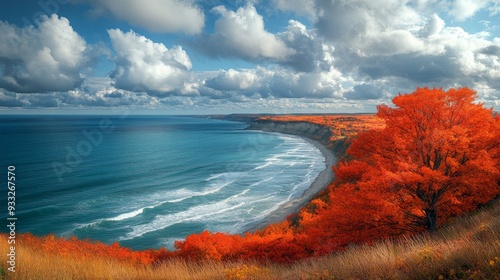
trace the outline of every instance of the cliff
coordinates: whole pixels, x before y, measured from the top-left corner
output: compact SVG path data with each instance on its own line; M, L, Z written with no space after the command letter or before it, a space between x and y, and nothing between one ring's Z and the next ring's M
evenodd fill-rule
M334 135L328 126L305 121L284 121L264 119L258 119L263 115L251 114L233 114L229 115L211 115L206 117L231 121L243 122L248 124L247 130L259 130L269 132L275 132L300 136L316 140L331 150L338 159L342 159L346 156L346 152L353 137L344 137L340 138L339 135ZM332 142L331 138L338 138Z
M269 132L277 132L282 133L302 136L310 138L318 141L327 147L330 143L330 138L332 134L331 130L327 127L311 123L305 122L285 122L265 120L256 120L252 121L247 129L252 130L259 130Z

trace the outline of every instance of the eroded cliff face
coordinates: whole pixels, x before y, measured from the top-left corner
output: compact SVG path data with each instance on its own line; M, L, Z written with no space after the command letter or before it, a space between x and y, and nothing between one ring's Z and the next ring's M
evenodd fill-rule
M260 130L270 132L277 132L282 133L302 136L310 138L318 141L327 147L329 145L332 134L331 130L327 127L321 126L316 124L305 122L284 122L265 120L256 120L252 121L247 129L254 130Z
M277 132L287 134L297 135L310 138L318 141L324 145L333 152L338 159L342 159L346 156L346 152L351 142L352 138L342 138L337 140L331 141L332 132L328 127L306 122L290 122L288 121L284 122L268 120L257 120L256 119L249 121L248 130L259 130L269 132Z

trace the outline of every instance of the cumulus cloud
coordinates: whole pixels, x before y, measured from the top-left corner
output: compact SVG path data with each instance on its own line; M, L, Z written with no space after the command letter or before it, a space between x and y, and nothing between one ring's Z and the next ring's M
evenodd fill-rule
M87 48L85 40L73 30L68 19L54 15L50 17L42 16L37 27L30 26L23 28L19 28L8 23L0 21L0 32L2 36L0 43L0 87L8 91L23 92L35 92L66 91L79 86L82 82L80 71L85 65L88 58L84 55Z
M335 43L337 47L356 52L365 56L378 55L391 55L411 52L420 50L423 47L414 34L415 26L419 25L424 20L417 12L406 5L407 1L395 0L384 1L380 0L363 0L345 1L341 0L327 1L316 0L316 5L318 17L316 23L319 33Z
M257 67L252 69L238 69L220 70L219 72L204 78L199 87L199 92L201 96L207 97L213 99L226 99L235 102L243 102L248 100L248 98L254 98L269 97L269 92L265 89L268 77L273 74L271 70L261 67Z
M429 13L434 13L436 9L443 10L446 8L447 4L445 1L441 0L412 0L411 3L416 10L420 12Z
M368 105L364 105L357 102L345 101L341 101L337 99L322 99L296 98L257 98L251 99L237 95L222 99L210 99L206 97L194 97L182 98L172 96L162 99L162 104L168 107L170 111L201 113L219 113L228 114L237 112L244 113L272 113L277 114L322 112L326 113L337 112L360 112L373 111L376 106L368 101Z
M458 78L463 78L464 75L457 66L456 62L443 55L436 56L432 55L420 56L422 55L398 55L394 56L381 58L379 57L372 57L360 60L359 65L360 72L368 75L373 79L381 79L387 77L399 77L418 84L433 82L438 83L448 83Z
M297 73L285 70L275 72L267 82L270 93L275 97L298 98L342 98L342 78L340 73L336 71L327 72Z
M470 34L458 27L446 28L441 32L440 36L434 37L429 40L429 45L440 46L446 51L439 53L452 64L454 64L459 71L471 79L483 79L481 78L495 79L500 77L500 73L498 67L494 67L500 63L500 58L497 56L488 56L478 55L486 48L491 48L491 45L499 45L484 38L479 34ZM450 71L453 69L446 69Z
M353 90L347 92L343 95L348 99L355 100L357 100L380 99L384 97L386 97L383 87L363 83L353 87Z
M159 98L149 95L144 92L133 92L115 88L110 77L90 77L85 79L81 87L62 92L40 93L22 93L4 92L0 91L0 107L9 108L19 107L26 108L92 108L99 107L104 108L125 106L130 109L137 107L152 108L160 104Z
M480 53L487 55L498 56L500 56L500 46L494 45L490 45L480 50Z
M429 37L437 34L441 32L445 26L445 22L438 15L434 13L427 21L423 28L419 32L422 37Z
M488 8L489 13L490 11L490 16L495 16L499 14L500 12L500 2L498 1L493 1L489 7Z
M413 87L420 86L435 86L439 87L458 86L468 86L474 88L482 81L487 81L491 87L497 87L493 81L500 79L500 58L493 54L496 48L488 40L465 32L459 28L445 28L438 36L434 36L426 40L427 50L423 52L406 55L396 55L388 57L371 57L357 60L359 72L373 79L383 79L389 77L398 77Z
M155 95L165 95L181 93L189 93L189 90L185 90L189 76L189 71L192 66L191 62L186 52L179 46L175 46L169 50L163 43L156 43L145 37L137 34L132 31L125 33L118 29L107 30L113 47L116 54L114 60L116 67L111 76L113 79L115 87L131 91L145 91Z
M500 78L498 67L500 61L496 55L497 44L488 39L488 33L469 34L459 27L447 27L443 19L437 14L426 14L430 7L445 12L449 10L448 4L441 1L423 0L407 3L409 1L391 0L383 5L378 1L357 0L353 1L318 1L316 3L318 17L316 24L319 34L331 42L335 49L333 55L335 59L335 67L345 75L352 77L357 85L345 98L363 99L370 96L367 91L369 86L362 84L365 79L377 81L391 80L393 84L401 87L434 86L440 87L457 86L484 87L484 80L491 89L498 87L494 81ZM471 8L472 14L486 7L483 3ZM473 5L467 1L463 2L458 1L453 5ZM373 97L378 98L381 92L374 88ZM461 14L466 18L470 15Z
M307 26L293 18L278 31L269 32L264 23L264 17L283 13L268 10L261 15L256 11L262 3L254 1L236 9L219 6L211 9L215 18L212 33L195 37L194 45L212 59L225 58L223 65L230 63L233 58L246 60L248 69L237 68L233 65L217 71L205 71L193 70L190 57L181 46L168 47L160 42L155 42L132 31L126 32L116 29L108 30L112 51L111 57L116 67L108 78L84 77L83 85L80 70L90 59L92 46L85 43L61 17L43 18L39 27L19 28L0 22L1 34L8 34L0 43L0 97L0 107L86 107L140 106L147 108L216 112L273 112L277 113L323 111L374 111L376 104L387 101L397 92L412 92L417 86L446 87L468 86L478 90L481 102L500 107L500 40L489 22L484 32L472 34L457 26L460 19L468 19L482 11L489 11L492 16L497 10L496 2L483 2L432 0L338 0L326 1L318 0L296 1L273 0L274 8L308 17L313 26ZM96 7L122 18L111 0L71 0L92 3ZM41 28L44 22L57 23L58 28ZM49 43L49 38L70 38L56 43ZM138 20L135 25L155 30ZM186 6L198 9L193 2L184 2ZM180 27L179 32L197 33ZM454 21L448 24L443 20L451 17ZM51 67L39 68L44 62ZM153 2L146 1L144 10ZM151 24L163 25L159 20ZM180 3L171 0L163 3Z
M113 0L70 0L74 2L85 2L90 3L96 7L95 13L99 13L103 11L108 11L120 19L126 21L135 26L142 27L154 32L182 32L190 34L196 34L202 31L204 24L204 13L199 7L195 5L194 1L168 0L123 0L119 1Z
M342 83L345 79L340 72L334 70L328 71L321 71L308 73L296 72L283 67L267 68L259 67L255 69L250 69L222 71L215 77L206 80L203 88L199 90L202 95L218 98L227 98L227 92L233 91L241 96L246 96L254 98L342 98Z
M22 107L25 105L22 101L18 100L17 95L16 93L7 93L0 91L0 107L12 108L13 107Z
M265 30L264 21L262 16L258 14L254 6L250 4L240 8L236 11L229 11L223 6L218 6L212 9L221 16L215 23L215 32L202 38L197 44L199 49L213 56L220 57L237 57L254 60L271 59L279 61L284 59L290 54L291 50L280 40L273 34Z
M315 30L308 29L301 23L294 20L290 20L287 30L276 35L287 45L288 48L294 51L283 61L278 62L279 64L291 67L295 70L301 72L329 71L333 64L334 59L333 55L334 49L333 45L325 43L323 39L317 35Z
M307 29L305 25L295 20L290 20L286 29L282 32L274 34L265 31L262 17L258 14L253 6L247 6L239 9L235 12L224 10L226 9L220 6L214 9L220 10L223 16L216 24L216 32L204 38L197 42L197 48L214 57L234 57L255 62L270 62L291 68L296 71L301 72L329 71L333 61L333 45L325 43L322 37L318 36L317 31L313 29Z
M381 32L375 36L369 36L366 41L358 44L360 50L363 50L362 54L368 56L387 56L412 53L420 51L424 49L424 43L412 33L406 30L389 30L387 31Z
M138 92L121 89L114 87L113 80L109 77L90 77L92 78L87 78L81 87L67 92L57 94L60 107L76 106L83 107L121 107L125 106L130 109L137 107L146 107L153 108L160 103L157 97L149 95L145 92Z
M458 21L463 21L471 17L477 13L480 10L486 7L490 1L488 0L456 0L451 2L451 7L449 13L451 15Z
M314 8L314 0L274 0L274 5L279 9L285 11L292 11L299 15L304 15L309 17L310 18L314 19L316 16Z
M226 70L221 70L216 77L209 79L203 84L208 87L220 91L227 91L248 90L252 88L258 88L260 85L260 80L263 76L258 75L253 71L237 71L233 69Z

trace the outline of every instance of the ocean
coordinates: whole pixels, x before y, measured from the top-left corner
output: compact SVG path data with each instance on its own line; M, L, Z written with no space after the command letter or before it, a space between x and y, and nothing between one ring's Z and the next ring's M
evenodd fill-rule
M0 219L7 219L7 174L9 166L15 166L16 188L16 231L44 235L51 233L60 236L96 240L109 244L118 241L121 245L136 249L167 247L172 250L175 240L181 240L187 235L205 230L233 233L241 233L262 220L289 200L299 197L325 167L324 158L319 150L307 141L295 136L246 130L247 124L204 118L166 116L23 116L0 116L0 145L1 167L5 174L0 203ZM8 232L5 227L0 231Z

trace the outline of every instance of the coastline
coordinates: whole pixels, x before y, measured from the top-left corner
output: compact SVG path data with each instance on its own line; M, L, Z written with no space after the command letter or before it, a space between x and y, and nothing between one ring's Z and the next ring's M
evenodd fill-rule
M320 150L325 160L326 168L320 172L312 183L303 193L300 197L291 200L279 206L279 208L274 211L262 220L257 222L250 223L249 228L244 231L252 232L263 228L271 224L280 222L285 220L287 216L297 212L310 201L312 197L325 188L330 184L334 177L332 167L337 163L337 159L332 150L328 149L320 142L304 136L294 135L300 137L313 145Z

